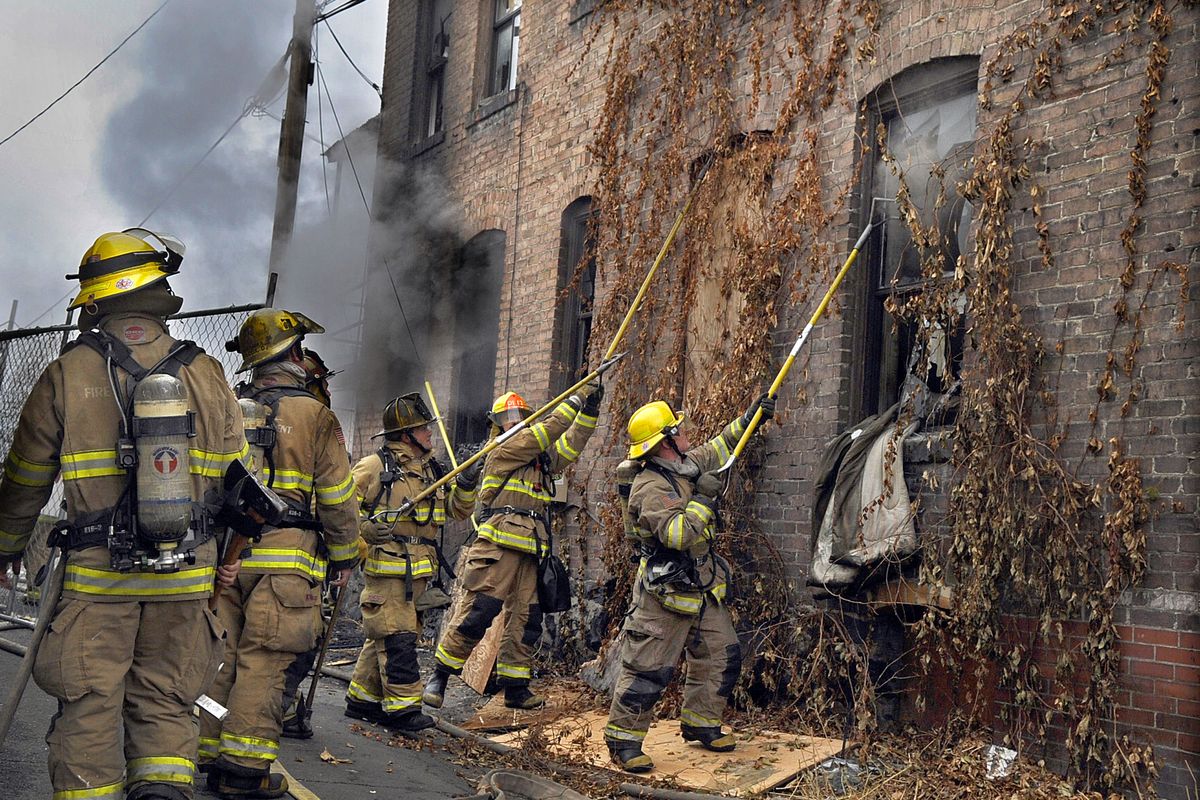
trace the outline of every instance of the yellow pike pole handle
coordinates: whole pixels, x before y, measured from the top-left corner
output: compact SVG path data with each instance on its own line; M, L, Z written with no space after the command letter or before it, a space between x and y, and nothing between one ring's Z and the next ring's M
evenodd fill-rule
M629 325L641 304L652 280L669 250L680 227L690 208L699 188L707 174L711 161L705 166L704 171L689 192L684 206L679 213L650 268L604 356L605 361L612 358L625 334Z
M458 463L451 442L448 437L446 429L430 382L427 379L424 384L436 422L450 461L452 468L458 468ZM470 518L473 529L478 530L478 524L473 513Z
M480 450L459 464L413 497L405 500L398 508L388 511L380 511L372 515L372 519L386 521L398 518L409 511L417 504L453 479L464 470L530 425L536 420L550 411L584 385L599 378L602 374L616 364L626 354L620 353L606 360L599 366L513 427L490 441Z
M822 316L836 291L856 260L861 248L875 223L869 222L861 234L815 311L797 339L785 361L778 372L768 391L769 397L775 397L799 353L815 325ZM733 465L745 448L749 439L761 422L762 412L761 408L756 411L726 462L716 471L725 472Z

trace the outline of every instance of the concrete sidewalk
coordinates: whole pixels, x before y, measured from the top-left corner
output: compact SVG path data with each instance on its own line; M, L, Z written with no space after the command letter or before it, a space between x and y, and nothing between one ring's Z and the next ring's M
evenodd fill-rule
M484 769L472 772L452 762L442 748L425 746L422 750L389 746L390 735L383 729L343 717L345 684L330 678L323 678L318 691L313 714L314 738L306 741L282 739L279 763L320 800L359 800L372 797L434 800L474 794L473 784ZM56 710L56 702L40 690L31 679L5 744L0 751L0 795L9 800L49 800L52 792L48 778L44 737L50 720ZM0 651L0 692L6 693L19 664L18 656ZM11 630L0 633L5 638L24 644L28 642L28 631ZM328 763L319 758L325 749L340 759L350 759L350 763ZM197 798L210 798L201 775L197 783ZM427 732L422 735L441 738L444 734Z

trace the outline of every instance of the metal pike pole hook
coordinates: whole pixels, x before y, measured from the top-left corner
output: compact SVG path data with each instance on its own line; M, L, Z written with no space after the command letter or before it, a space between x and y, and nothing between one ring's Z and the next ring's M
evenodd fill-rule
M45 568L47 577L42 586L39 611L30 642L23 657L5 705L0 714L0 744L2 744L9 730L32 671L39 646L54 614L62 588L66 564L66 550L56 547L51 552ZM11 591L16 592L16 581L15 576Z
M775 397L799 353L814 327L823 315L834 294L856 260L862 246L876 223L869 221L816 309L794 344L788 356L778 372L767 393L770 398ZM717 471L721 473L728 471L740 456L762 419L762 411L759 407L753 416L729 457Z

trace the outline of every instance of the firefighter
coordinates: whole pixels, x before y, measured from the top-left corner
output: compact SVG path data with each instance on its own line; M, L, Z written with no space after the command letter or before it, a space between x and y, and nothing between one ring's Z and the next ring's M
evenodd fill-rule
M628 422L629 460L619 466L619 494L626 507L627 531L639 545L640 562L633 590L632 607L623 626L624 640L605 737L612 759L628 772L647 772L654 764L641 750L653 716L653 708L671 680L682 650L687 653L687 676L681 714L681 732L685 741L696 741L709 751L724 752L735 749L733 734L722 733L722 715L740 672L741 650L725 600L731 578L729 564L713 550L718 524L717 507L723 479L714 471L725 462L759 406L764 420L772 418L776 400L764 394L748 411L704 445L692 449L682 426L684 418L663 401L654 401L636 410Z
M423 702L435 708L441 708L449 675L461 673L464 663L501 609L508 614L495 668L497 683L503 687L506 707L532 710L544 704L544 699L530 691L532 651L542 632L542 611L536 598L538 560L546 556L550 522L549 511L557 475L574 463L595 429L603 388L590 384L557 406L545 420L522 430L492 450L484 460L483 477L477 500L478 537L469 550L461 583L463 593L435 653L435 670L423 694ZM507 392L495 399L490 412L492 438L516 425L532 412L527 403L515 392Z
M23 408L0 483L0 583L8 585L6 570L18 575L22 552L58 477L63 481L68 528L58 542L66 551L64 589L35 660L34 680L60 703L47 735L49 770L55 798L98 800L186 800L192 797L196 737L192 706L212 680L221 661L223 628L207 607L216 572L227 585L236 577L236 565L217 569L218 531L211 514L226 466L247 453L237 401L226 384L221 364L192 343L172 339L164 319L182 306L166 280L179 271L184 249L179 241L138 228L101 235L84 255L78 274L80 290L69 306L80 309L80 338L42 372Z
M315 735L310 722L311 709L307 709L304 697L299 694L300 685L316 663L320 647L319 642L301 657L296 658L289 666L285 674L283 701L283 723L281 734L284 738L308 739ZM305 346L301 363L306 373L304 388L329 409L332 401L329 380L338 372L329 369L320 354ZM344 437L338 428L338 439L344 443ZM310 506L310 512L316 513L315 507Z
M290 506L281 527L267 531L245 560L235 586L221 594L217 612L230 631L223 668L210 694L230 710L223 722L204 715L200 740L200 767L209 773L208 785L222 797L275 798L287 793L286 779L268 770L278 754L283 712L282 701L287 668L314 648L322 629L321 588L327 569L335 576L331 584L344 587L357 560L357 512L350 469L336 415L304 388L307 379L301 343L306 334L324 331L305 315L276 309L253 311L226 347L244 358L238 372L253 370L250 382L239 386L239 395L267 407L268 430L251 443L263 448L262 480Z
M415 646L421 630L421 597L440 566L437 537L448 518L466 519L475 504L479 467L460 472L450 490L440 489L400 517L388 513L446 473L432 453L434 417L418 393L408 393L392 400L384 407L381 436L386 440L378 451L360 460L352 470L364 517L361 530L370 547L364 567L365 583L360 602L366 639L346 695L346 716L376 722L394 730L411 733L434 726L434 720L421 712L422 687Z

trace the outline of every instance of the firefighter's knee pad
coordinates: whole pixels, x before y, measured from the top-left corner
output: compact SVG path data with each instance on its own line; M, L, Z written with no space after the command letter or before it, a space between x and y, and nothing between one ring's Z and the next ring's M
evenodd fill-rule
M633 678L628 687L619 697L619 703L635 713L644 713L650 711L660 698L673 677L674 673L674 667L668 666L656 670L638 671L633 673Z
M731 696L739 676L743 659L742 650L740 643L736 642L725 647L726 662L721 674L721 679L717 691L718 696L727 699Z
M477 593L473 596L471 606L458 628L459 632L465 637L473 641L481 640L493 620L500 612L503 606L503 601L491 596Z
M521 642L523 645L531 647L536 645L542 634L544 614L539 604L533 603L528 606L528 617L522 633Z
M417 634L408 632L403 632L387 636L383 641L386 658L386 677L388 682L394 684L411 684L420 682L420 674L418 665L416 648Z

